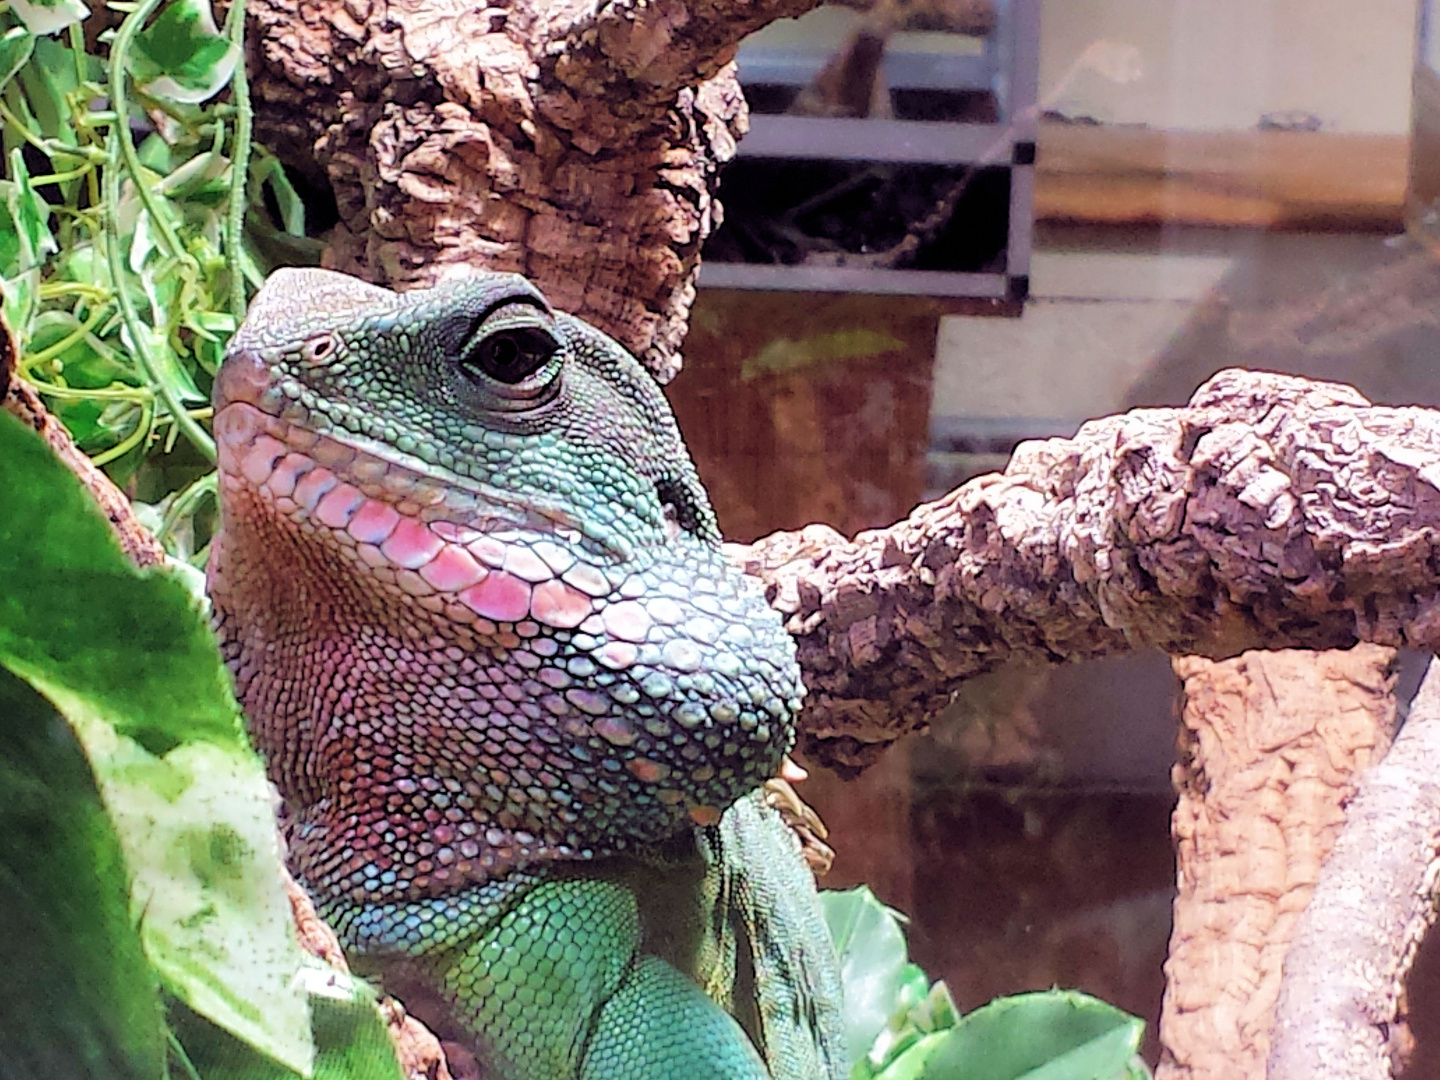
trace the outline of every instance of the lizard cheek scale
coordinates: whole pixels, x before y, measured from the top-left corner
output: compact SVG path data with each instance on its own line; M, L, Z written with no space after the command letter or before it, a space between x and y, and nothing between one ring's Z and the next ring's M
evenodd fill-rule
M630 354L579 320L551 312L541 293L518 276L485 274L402 296L330 272L301 270L272 275L236 336L214 385L222 522L208 568L217 629L255 740L282 797L290 863L352 950L414 975L443 1006L435 1023L481 1048L488 1068L499 1077L697 1076L695 1053L713 1050L719 1076L814 1076L839 1070L838 1001L805 1004L817 981L837 999L828 941L812 948L806 977L794 972L793 946L745 962L783 967L747 1034L697 988L733 976L738 939L702 940L706 904L737 903L756 921L747 894L797 894L802 930L821 936L812 885L790 837L754 793L788 752L804 694L790 638L756 585L722 557L714 519L662 394ZM656 930L651 901L685 865L694 869L681 932ZM686 1036L663 1024L636 1050L630 1012L663 1000ZM773 1018L799 1010L835 1028L806 1034ZM754 951L767 939L763 923L744 936ZM774 868L741 869L745 854ZM684 497L683 518L662 491ZM533 1008L507 1006L512 989Z

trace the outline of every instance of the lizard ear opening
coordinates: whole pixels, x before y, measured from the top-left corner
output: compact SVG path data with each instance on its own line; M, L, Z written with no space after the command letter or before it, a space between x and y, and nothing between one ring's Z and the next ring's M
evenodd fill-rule
M708 541L718 540L719 536L712 511L703 499L703 492L699 495L681 480L675 477L666 476L654 480L656 493L665 508L666 516L681 530L700 539Z

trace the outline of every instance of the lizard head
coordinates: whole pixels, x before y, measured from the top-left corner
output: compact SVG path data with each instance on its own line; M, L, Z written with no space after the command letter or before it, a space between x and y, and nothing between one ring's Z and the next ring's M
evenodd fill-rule
M471 522L492 532L512 527L578 532L598 556L628 562L637 547L669 542L679 530L706 544L720 540L713 514L662 392L630 353L580 319L554 312L538 289L516 274L475 274L429 290L398 294L328 270L286 269L273 274L255 299L216 381L217 418L218 435L222 448L244 446L255 471L266 453L255 449L241 415L247 406L323 440L330 455L343 454L329 443L354 449L359 474L383 468L394 495L410 480L421 499L439 489ZM325 462L336 475L346 462Z
M344 884L374 897L384 884L420 892L545 858L581 857L659 840L692 822L711 823L729 802L771 775L790 743L802 693L791 640L758 587L722 557L715 518L663 394L630 353L583 321L553 310L538 289L517 275L483 274L400 295L330 271L291 270L275 273L256 297L214 383L223 526L211 550L210 589L220 637L257 740L289 805L317 836L363 827L391 838L377 848L360 839L314 841L314 860L352 850ZM448 852L413 868L419 848ZM305 832L291 844L305 862Z

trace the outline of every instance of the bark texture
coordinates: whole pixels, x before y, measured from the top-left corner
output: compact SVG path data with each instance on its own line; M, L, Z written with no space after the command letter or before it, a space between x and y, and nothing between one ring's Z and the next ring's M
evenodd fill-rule
M1264 1080L1274 1006L1280 991L1282 964L1297 920L1310 899L1321 868L1345 822L1345 805L1354 792L1358 774L1385 755L1395 728L1395 649L1363 643L1348 651L1253 651L1223 662L1185 656L1172 662L1185 687L1180 760L1173 770L1179 799L1173 818L1178 883L1160 1033L1163 1049L1157 1080Z
M1220 659L1254 648L1348 648L1360 641L1433 650L1440 641L1440 414L1427 409L1375 407L1349 386L1229 369L1206 382L1186 408L1140 410L1087 423L1075 437L1020 445L1004 473L978 478L894 526L845 539L823 525L772 536L735 552L748 570L762 577L797 640L809 693L801 750L809 759L841 769L863 769L891 740L923 727L945 707L957 682L1019 657L1058 662L1095 658L1144 646Z
M1388 1080L1398 1070L1408 1049L1404 982L1416 949L1435 916L1435 889L1440 876L1440 778L1434 764L1440 757L1440 667L1432 661L1406 722L1385 759L1365 774L1347 813L1347 823L1323 871L1310 904L1297 923L1276 1008L1267 1076L1274 1080Z
M581 315L624 343L664 382L677 369L702 243L718 223L717 173L746 127L746 111L732 61L740 38L777 18L801 14L820 0L510 0L490 6L411 0L255 0L251 89L257 112L257 135L315 183L332 187L340 221L328 238L327 265L394 287L429 284L460 264L521 272L533 279L559 308Z

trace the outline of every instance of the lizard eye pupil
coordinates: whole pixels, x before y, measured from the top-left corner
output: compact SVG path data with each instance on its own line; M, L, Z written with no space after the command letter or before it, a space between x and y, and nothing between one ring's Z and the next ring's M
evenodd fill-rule
M474 369L497 381L512 385L522 382L543 366L557 350L558 344L549 333L538 327L523 327L497 331L483 338L462 365L468 369Z

